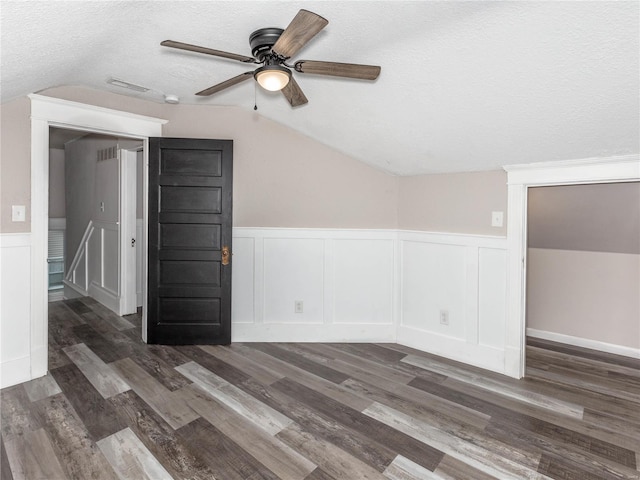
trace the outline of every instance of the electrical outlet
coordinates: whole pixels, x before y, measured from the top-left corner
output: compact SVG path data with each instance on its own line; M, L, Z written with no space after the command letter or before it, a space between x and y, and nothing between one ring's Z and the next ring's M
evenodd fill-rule
M298 300L294 302L294 312L297 313L303 313L303 301L299 300Z
M440 310L440 324L449 326L449 312L446 310Z

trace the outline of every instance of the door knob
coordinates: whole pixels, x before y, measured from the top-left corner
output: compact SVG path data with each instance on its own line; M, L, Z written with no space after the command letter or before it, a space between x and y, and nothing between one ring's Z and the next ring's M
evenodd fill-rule
M222 258L221 262L223 266L229 265L230 255L230 250L228 246L223 246L221 252Z

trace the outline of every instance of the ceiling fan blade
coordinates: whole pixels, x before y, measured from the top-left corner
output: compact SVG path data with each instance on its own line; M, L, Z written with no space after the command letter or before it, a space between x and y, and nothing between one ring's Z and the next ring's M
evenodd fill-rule
M249 79L249 78L253 78L253 71L244 73L213 86L199 92L195 95L202 96L208 96Z
M364 65L347 63L329 62L319 61L301 60L295 63L295 70L302 73L325 75L371 80L375 80L379 75L381 71L381 66Z
M296 107L308 103L308 100L299 86L293 77L291 77L289 83L281 90L283 94L292 107Z
M301 9L281 35L272 48L272 51L286 58L290 58L296 53L309 41L328 24L328 20L312 12Z
M208 48L170 40L166 40L160 43L163 46L206 54L230 59L239 61L245 63L258 63L255 58L242 55L221 51Z

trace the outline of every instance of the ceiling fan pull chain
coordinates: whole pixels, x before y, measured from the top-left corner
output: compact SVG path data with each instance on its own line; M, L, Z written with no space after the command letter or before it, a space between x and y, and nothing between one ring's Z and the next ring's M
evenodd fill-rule
M258 110L257 103L257 82L254 82L254 111L256 111Z

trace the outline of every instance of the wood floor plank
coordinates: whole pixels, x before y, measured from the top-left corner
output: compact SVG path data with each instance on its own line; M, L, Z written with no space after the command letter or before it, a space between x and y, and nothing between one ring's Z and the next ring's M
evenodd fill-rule
M548 371L543 371L533 368L527 368L527 374L532 377L538 377L557 381L559 383L566 383L570 381L572 385L583 390L595 392L606 395L616 392L616 396L635 403L640 410L640 388L631 383L607 378L599 378L592 374L573 371L562 367L551 366Z
M505 445L501 456L482 446L469 441L464 441L456 436L436 429L423 422L381 404L375 404L362 412L389 426L468 464L484 472L499 478L523 478L540 479L545 477L535 472L541 456L533 454L528 457ZM495 445L492 450L496 451Z
M167 389L159 382L133 361L129 358L125 358L110 365L130 384L132 389L166 421L175 429L179 428L198 418L198 415L188 407L180 395L179 390L173 392Z
M347 365L355 367L362 371L366 371L383 379L398 383L406 384L415 378L415 375L410 374L387 365L364 358L355 355L323 344L304 344L299 348L320 353L330 357L330 360L339 360L341 365Z
M24 383L24 387L28 397L31 402L37 401L47 397L61 392L61 390L55 379L49 374L37 379Z
M175 369L191 380L205 392L269 433L270 435L274 435L290 424L292 420L279 412L264 404L254 398L215 374L194 362L190 362Z
M276 475L246 452L237 444L208 422L202 418L198 419L178 429L176 433L190 448L190 450L208 464L216 479L233 480L244 480L248 479L257 480L279 480Z
M101 359L101 361L108 364L128 356L128 352L116 347L90 325L88 324L84 324L72 328L76 337L96 355Z
M41 420L31 407L31 403L22 384L3 389L0 398L0 423L2 431L2 435L7 435L12 434L17 435L21 435L41 428L42 424Z
M281 478L292 480L303 480L317 467L316 465L284 443L227 407L208 396L196 388L192 388L192 397L188 402L189 406L257 460Z
M515 401L509 398L494 394L483 388L479 388L466 382L460 382L456 380L448 379L442 385L458 392L470 394L473 398L475 403L482 402L482 405L495 405L501 408L501 415L520 423L525 423L541 426L548 433L561 429L572 431L574 435L601 441L623 448L628 448L640 452L640 439L611 429L609 425L588 423L582 419L578 419L551 411L545 408L539 408L527 402ZM412 381L413 386L417 384Z
M88 380L104 398L108 398L112 396L130 389L130 387L124 379L108 365L103 362L99 357L84 344L80 343L63 349L66 354L85 376Z
M528 345L526 349L527 361L527 365L532 361L537 361L548 366L554 365L572 368L572 369L587 373L598 374L602 376L607 376L615 373L623 376L628 379L640 379L640 368L634 368L604 361L579 357L566 353Z
M600 472L596 473L582 468L582 466L573 462L569 461L565 458L545 453L541 458L538 470L541 473L551 478L567 480L612 480L619 477L606 475Z
M335 400L345 404L357 410L361 410L367 407L371 402L359 396L355 395L341 385L334 383L305 370L289 364L282 360L271 356L262 352L243 345L235 346L232 345L231 348L257 364L261 365L277 375L289 378L299 383L322 393Z
M500 480L493 476L479 470L455 458L448 455L445 455L435 472L438 476L444 480Z
M370 384L350 379L342 383L345 387L351 389L355 393L369 399L373 402L382 403L422 420L436 423L440 425L448 425L453 428L461 428L470 427L480 430L484 429L489 422L490 416L443 399L434 395L427 394L411 387L398 388L393 391L389 391Z
M636 469L635 452L621 449L617 447L603 451L603 445L598 442L576 445L576 440L564 442L555 441L550 438L535 433L525 428L519 428L511 424L507 424L496 418L483 432L492 438L523 449L534 449L543 455L548 454L555 456L560 456L579 465L588 465L591 471L600 475L604 478L614 478L634 480L639 476Z
M527 377L521 381L530 388L535 389L547 395L555 396L560 399L574 403L581 403L586 410L591 409L606 412L609 414L614 415L624 420L638 424L640 423L640 415L637 403L625 400L613 394L603 394L596 392L584 390L572 384L570 379L563 381L553 380L548 378L536 377Z
M304 479L307 480L338 480L324 471L319 467L318 467L309 475Z
M61 463L65 473L65 478L86 479L114 480L118 477L90 437L86 428L63 393L43 399L33 404L38 410L44 424L43 428L45 429L50 439L57 457L65 460Z
M485 390L460 382L456 383L448 381L444 384L427 382L423 379L416 379L410 384L415 387L451 400L457 403L479 411L491 416L494 423L498 421L514 428L523 428L537 435L547 437L552 442L557 442L562 445L573 445L579 448L588 448L591 453L602 455L613 455L609 458L615 461L616 458L624 457L630 453L625 444L613 443L606 441L614 437L602 438L602 432L598 430L594 432L599 435L593 436L594 430L586 426L582 422L559 415L548 414L546 409L536 409L525 403L520 403L489 394Z
M98 446L121 480L173 480L171 476L151 453L128 427L97 442Z
M189 357L191 362L195 362L211 372L215 372L217 376L222 378L233 385L246 380L250 377L241 370L233 365L218 358L208 353L203 349L196 346L177 346L177 350Z
M14 480L14 479L8 459L5 447L4 436L0 434L0 479L5 480Z
M484 389L501 394L503 396L516 399L536 406L572 417L578 418L582 418L583 412L583 407L579 405L561 401L549 396L539 394L536 392L528 390L520 386L508 385L506 381L497 381L470 373L456 367L438 364L420 357L409 355L401 361L443 374L460 381L472 384Z
M205 352L225 362L234 366L255 380L264 385L269 385L284 377L284 375L276 373L250 360L236 352L227 346L213 345L205 345L199 347Z
M284 361L301 369L312 373L317 376L334 383L340 383L349 377L344 374L319 363L310 360L301 355L291 352L272 344L264 343L254 343L251 347L274 357Z
M161 462L163 466L175 479L186 480L210 480L215 477L208 464L192 452L187 444L177 436L173 428L132 390L131 390L113 397L108 400L116 409L121 418L153 455Z
M78 315L82 315L84 313L88 313L92 310L84 303L82 299L78 298L72 298L74 299L69 299L64 302L64 305Z
M41 480L56 479L62 479L66 476L58 459L56 456L50 440L44 429L39 429L22 435L16 435L8 436L5 443L9 465L10 465L13 478L17 480L21 479L28 480L43 479Z
M328 345L337 349L352 353L356 356L366 358L376 362L389 363L397 362L403 359L407 354L383 346L369 343L364 344L358 343L329 343Z
M399 454L383 473L385 477L391 480L440 480L442 477L431 471L400 455Z
M295 423L278 433L277 437L301 453L319 466L324 471L337 479L362 480L383 480L384 476L380 472L331 443L304 430Z
M354 457L371 466L380 472L384 471L397 455L390 447L376 441L372 441L371 436L355 430L326 415L270 386L264 386L255 382L245 382L241 387L250 394L292 419L308 433L319 439L329 442Z
M83 422L91 437L95 441L103 438L123 429L126 425L122 422L113 407L93 386L74 363L52 371L51 375L56 379L67 399Z
M444 454L437 449L418 441L402 432L390 427L376 419L337 402L304 386L285 378L273 384L274 388L279 390L286 394L303 402L325 415L356 431L368 436L375 441L387 446L402 455L432 471L436 468Z
M118 315L96 301L88 304L86 299L90 299L90 297L85 297L81 300L90 308L91 312L95 314L103 321L107 323L118 331L127 330L135 327L135 325L125 318Z

